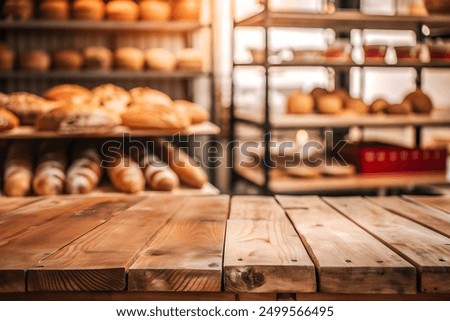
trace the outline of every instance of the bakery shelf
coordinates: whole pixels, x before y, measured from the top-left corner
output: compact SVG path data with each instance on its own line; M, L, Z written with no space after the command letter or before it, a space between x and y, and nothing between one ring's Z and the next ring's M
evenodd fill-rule
M368 127L390 127L413 126L450 126L450 113L436 112L431 115L420 115L418 114L404 115L327 115L311 114L307 115L275 114L271 116L271 129L286 129L329 128ZM235 115L236 120L242 121L248 123L259 126L263 126L265 122L263 114L237 109Z
M446 15L431 15L426 17L412 16L393 16L371 15L363 14L357 11L343 10L332 14L320 14L293 12L278 12L268 11L267 13L261 12L235 23L235 27L263 27L267 22L267 26L274 27L322 28L330 28L343 30L360 29L387 29L396 30L411 29L415 30L422 25L427 25L429 28L447 26L450 24L450 16ZM267 14L267 20L264 19Z
M0 79L10 80L21 79L30 79L34 78L43 79L68 79L72 80L83 79L102 79L106 80L111 79L127 79L131 78L136 79L158 79L162 78L167 79L189 79L201 77L206 77L211 75L211 73L201 71L197 72L183 71L163 72L155 71L122 71L118 70L112 71L87 71L48 71L44 72L32 71L14 71L2 72L0 75Z
M40 20L14 21L8 21L4 20L0 22L0 30L46 30L87 31L106 31L115 32L119 31L148 32L152 31L157 32L189 32L203 28L207 28L211 26L210 24L204 24L196 22L168 21L170 22L158 22L138 21L132 22L110 21L82 21L74 20L62 21Z
M358 64L354 62L336 62L324 60L325 61L288 61L280 63L266 65L270 68L295 67L319 67L328 68L343 69L347 69L355 67L366 68L412 68L450 68L450 60L446 61L420 62L401 62L394 64L390 64L379 62L367 62L362 64ZM236 67L264 67L264 64L254 63L237 63L233 65Z
M389 188L399 188L407 186L412 187L422 185L443 184L447 182L445 173L425 173L403 174L393 174L361 175L346 177L329 177L307 178L297 178L289 176L282 169L274 169L270 171L270 180L268 186L269 191L273 193L299 193L322 192L337 192L357 190L365 190ZM264 187L264 173L263 169L258 167L252 168L247 168L236 166L236 173L244 179L257 186Z
M125 135L129 135L133 137L156 137L173 136L179 134L183 136L192 135L216 135L220 134L220 128L216 125L210 122L204 122L204 123L193 125L184 130L147 130L131 129L127 127L120 126L109 132L97 132L99 133L91 132L67 133L43 131L36 131L33 127L25 126L21 126L13 130L0 133L0 139L41 139L64 138L121 138Z

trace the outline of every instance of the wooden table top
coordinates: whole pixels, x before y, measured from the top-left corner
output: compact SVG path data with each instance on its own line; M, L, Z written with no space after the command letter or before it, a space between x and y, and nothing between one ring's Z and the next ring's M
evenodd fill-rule
M196 197L174 196L118 196L85 197L68 196L45 198L0 198L0 299L99 299L103 300L176 299L216 300L275 299L450 299L450 196L419 196L372 198L354 197L322 198L314 196L200 196Z

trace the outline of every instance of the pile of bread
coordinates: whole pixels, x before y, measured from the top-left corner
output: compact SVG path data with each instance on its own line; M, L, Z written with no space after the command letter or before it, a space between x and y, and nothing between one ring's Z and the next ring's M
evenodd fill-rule
M125 193L138 193L146 190L165 191L171 191L179 188L180 182L184 185L192 188L201 189L208 181L208 177L204 170L183 151L167 143L157 143L158 147L154 149L161 154L157 156L145 148L133 148L133 155L129 155L120 149L108 150L109 154L103 155L97 146L78 141L72 145L64 140L42 141L37 147L31 140L13 141L9 146L4 160L3 183L3 191L6 196L13 197L20 197L32 195L47 196L65 194L87 194L93 192L106 177L117 191Z
M409 114L430 114L433 109L433 103L429 96L419 89L407 95L402 102L393 104L382 98L374 100L370 105L366 104L362 99L356 98L352 98L346 90L338 89L330 92L322 88L315 88L310 94L302 91L295 91L290 93L287 99L287 112L290 114L308 114L315 113L333 115L338 115L347 114L351 115L378 114L406 115Z
M123 47L113 51L105 47L97 46L88 47L81 51L68 49L56 51L53 54L41 49L32 50L16 53L5 44L0 44L0 71L10 71L16 69L30 71L47 71L51 69L69 71L76 71L84 69L91 70L107 71L113 68L118 70L141 71L145 69L166 72L171 72L175 70L198 72L203 70L203 58L201 52L192 48L185 48L175 53L169 50L162 48L153 48L145 50L132 47Z
M107 1L101 0L40 0L36 9L35 6L35 0L6 0L3 9L3 14L7 19L22 20L27 20L37 16L42 19L55 20L70 20L68 19L98 21L106 19L112 21L135 21L139 20L152 21L199 21L201 13L201 0L111 0Z
M20 92L7 95L0 93L0 130L10 130L20 125L32 126L41 131L56 131L69 134L74 133L105 133L113 131L116 127L122 125L134 129L157 129L178 130L187 129L190 125L201 123L209 119L209 113L197 104L183 100L173 100L163 92L146 87L137 87L129 91L112 84L101 85L90 90L79 85L67 84L61 84L53 87L46 91L42 97L27 93Z

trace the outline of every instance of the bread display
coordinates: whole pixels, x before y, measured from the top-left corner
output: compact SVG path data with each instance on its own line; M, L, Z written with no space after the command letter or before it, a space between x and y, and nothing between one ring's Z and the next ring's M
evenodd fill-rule
M149 49L145 51L145 60L147 68L151 70L164 71L168 72L172 71L176 68L177 62L176 58L171 51L161 48L152 48L154 49Z
M318 99L322 96L326 95L329 93L326 89L318 87L315 87L311 92L311 94L314 100L314 107L316 111L317 109L318 103Z
M319 113L324 114L339 114L343 112L344 110L344 104L340 97L338 95L329 93L330 94L323 95L318 98L317 103L317 109Z
M73 104L87 104L91 102L92 98L92 94L90 90L86 88L79 85L69 84L61 84L63 85L58 85L51 88L44 93L44 97L50 100L56 101Z
M77 143L73 148L71 164L67 170L65 189L66 193L71 194L85 194L89 193L98 186L103 174L103 170L101 166L101 157L95 146L85 146L81 143Z
M173 107L173 100L167 95L163 92L146 87L137 87L130 90L130 93L133 105L153 105L153 104L166 106L167 107Z
M348 98L345 102L345 107L346 111L357 114L361 115L368 114L369 112L370 107L361 99L357 98Z
M113 65L113 55L112 51L107 48L103 47L94 46L84 49L83 53L84 59L84 65L86 69L91 70L110 70Z
M178 100L174 101L174 107L178 109L182 115L186 115L189 119L189 123L194 124L198 124L209 120L210 116L208 112L203 108L197 104L184 100Z
M179 70L190 71L202 71L203 69L203 59L200 51L197 50L192 48L185 48L178 52L176 56L177 63L177 67Z
M68 162L67 151L67 143L64 141L47 141L40 144L37 154L37 163L32 184L34 192L40 196L58 195L63 193L65 184L66 177L65 173Z
M394 104L389 106L385 109L385 113L387 114L398 115L402 115L411 114L413 110L412 105L409 101L404 101L400 104Z
M203 187L208 181L208 177L206 173L199 164L195 162L183 151L179 148L176 148L168 144L164 143L158 142L158 146L157 150L161 152L160 158L164 160L177 175L182 183L186 184L188 186L199 189Z
M3 13L6 17L6 19L17 20L27 20L32 18L34 14L34 0L6 0L3 9Z
M18 117L21 125L34 125L39 117L53 109L58 107L59 104L45 99L35 95L27 93L20 92L18 93L13 93L9 95L7 103L2 106Z
M8 130L11 130L19 126L19 120L14 114L9 111L5 109L0 107L0 132Z
M172 106L169 107L165 105L153 104L146 104L144 105L131 105L125 113L121 114L122 124L131 128L138 129L185 129L190 125L189 120L187 115L183 114L177 109Z
M114 59L115 65L117 69L133 71L139 71L143 70L145 64L144 53L143 51L137 48L128 47L124 47L116 50L114 55Z
M39 5L39 16L41 19L56 20L68 20L70 17L70 6L68 0L42 0Z
M429 96L424 93L421 89L417 89L417 90L409 94L405 97L404 102L409 102L412 106L412 111L419 114L429 114L432 112L433 108L433 104Z
M110 180L115 189L121 192L126 193L137 193L145 190L145 178L140 167L132 158L127 155L125 155L118 151L115 152L107 158L111 161L108 162L107 173Z
M0 45L0 71L10 71L14 69L15 59L15 54L13 50L12 50L8 47L4 45Z
M36 127L37 130L46 131L58 131L64 133L79 133L83 134L94 133L102 133L111 131L120 124L120 118L103 109L90 106L91 105L81 105L65 104L64 106L54 109L42 116L37 120Z
M131 97L129 93L124 89L115 85L111 84L106 84L94 88L92 91L93 97L92 101L93 105L98 107L103 108L109 112L119 115L127 110L127 106L131 101Z
M19 58L18 60L19 66L22 70L33 71L46 71L50 68L51 62L51 57L46 51L42 50L32 50L24 52L19 54Z
M382 99L375 99L370 106L370 112L371 114L375 114L384 113L386 110L390 105L386 100Z
M80 70L83 66L84 63L83 56L79 51L73 50L62 50L54 53L53 56L53 65L55 69L71 71Z
M13 197L20 197L27 196L31 191L31 184L33 177L34 155L32 141L26 140L20 140L12 143L9 148L5 160L3 180L4 182L3 190L6 196Z
M287 113L292 114L308 114L313 112L314 108L314 100L313 96L304 92L300 91L294 91L289 94L287 100Z
M73 4L73 15L74 19L79 20L84 20L99 21L104 19L105 13L105 3L101 0L76 0Z
M199 21L201 13L201 0L174 0L173 5L173 11L172 16L174 20L179 21Z
M139 7L135 2L131 1L121 0L116 1L111 1L107 3L106 8L106 16L108 20L117 21L134 21L138 20L139 16Z
M140 16L142 20L153 21L166 21L170 20L172 12L171 6L168 0L142 0L139 2Z

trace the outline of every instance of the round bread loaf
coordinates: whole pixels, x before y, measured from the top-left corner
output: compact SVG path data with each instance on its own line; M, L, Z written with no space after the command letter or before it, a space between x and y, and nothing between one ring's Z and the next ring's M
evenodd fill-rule
M139 2L140 15L142 20L153 21L169 21L171 17L172 12L171 11L171 6L168 1L160 0L145 0Z
M351 98L347 90L340 88L336 88L332 93L340 97L344 102L349 99L351 99Z
M130 89L130 93L133 105L161 105L166 106L172 108L173 106L173 100L167 95L163 92L146 87L138 87L131 90Z
M201 52L195 49L191 48L185 48L178 52L176 56L177 62L177 68L181 70L192 71L201 71L203 68L203 61Z
M429 114L432 112L433 108L433 104L429 96L424 93L421 89L417 89L417 90L409 94L405 97L404 102L410 102L412 106L412 109L414 113L423 114Z
M174 101L174 107L178 109L182 115L186 115L186 116L191 124L198 124L209 120L210 115L207 111L197 104L184 100L178 100Z
M369 113L369 105L365 104L363 100L358 98L348 98L345 102L345 106L346 110L356 114L360 114L361 115Z
M139 8L136 3L132 1L119 0L117 1L108 2L106 6L106 15L108 20L117 21L134 21L138 20L139 16Z
M308 114L313 112L314 108L314 100L311 94L307 94L307 93L299 91L295 91L290 93L287 100L287 112L291 114Z
M73 15L74 19L80 20L84 20L99 21L104 19L105 13L105 3L101 0L76 0L73 5Z
M0 46L0 71L10 71L14 69L15 59L15 53L9 48L5 46Z
M177 64L175 56L173 55L171 51L161 48L154 48L152 49L148 49L145 53L145 58L148 69L153 70L161 71L165 71L169 72L174 70Z
M83 56L79 51L73 50L62 50L54 53L53 58L53 64L54 68L61 70L66 70L70 71L79 70L83 67L84 59L83 61Z
M139 71L143 70L145 62L144 55L143 51L139 49L130 47L124 47L116 50L114 57L115 64L116 68L123 70L135 71Z
M394 104L389 106L385 109L385 113L387 114L396 115L402 115L411 114L413 110L412 107L412 105L409 101L405 101L400 104Z
M95 46L93 47L88 47L83 51L84 61L84 65L86 69L91 70L108 70L112 68L113 62L113 53L107 47L101 47Z
M199 0L174 0L173 4L172 15L173 19L177 21L199 21L201 13L201 4Z
M131 100L130 94L124 89L115 85L111 84L106 84L97 87L92 90L93 98L92 102L94 106L98 106L112 113L119 115L127 110L127 107Z
M384 113L385 111L390 105L385 99L375 99L370 106L370 112L371 114L375 114Z
M61 84L63 85L58 85L51 88L44 93L44 97L50 100L63 102L73 104L79 104L77 105L85 104L89 104L92 100L92 95L91 91L84 87L78 85L68 84Z
M11 130L19 126L19 120L14 114L9 111L5 109L0 107L0 132L2 131Z
M44 0L40 3L39 10L39 15L41 19L56 20L68 20L70 17L70 10L69 1L65 0Z
M20 20L28 20L32 18L34 14L34 0L6 0L3 9L3 13L7 19Z
M19 56L19 65L20 69L24 70L33 71L46 71L50 68L51 60L50 55L46 51L42 50L32 50L21 53Z
M337 95L329 93L330 94L323 95L318 98L317 103L317 108L320 114L339 114L343 112L344 110L344 103L341 98Z

